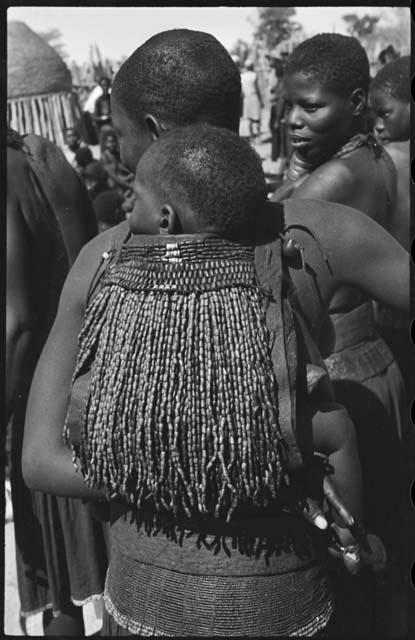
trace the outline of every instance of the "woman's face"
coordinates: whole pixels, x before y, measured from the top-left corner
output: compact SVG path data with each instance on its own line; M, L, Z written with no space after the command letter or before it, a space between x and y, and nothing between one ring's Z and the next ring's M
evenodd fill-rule
M105 149L109 150L110 152L114 153L118 151L118 141L116 137L111 135L108 135L105 141Z
M353 115L354 106L350 98L338 95L321 83L316 77L300 72L296 72L285 76L284 82L286 101L286 118L292 147L301 157L316 164L329 158L355 134L354 125L355 119Z
M153 140L148 129L144 127L139 128L132 123L121 106L118 102L115 95L112 95L112 121L118 139L120 158L124 166L128 168L131 172L135 172L137 164L139 160L148 147L152 144Z
M409 140L410 135L410 104L399 100L379 88L370 92L369 103L375 118L374 127L375 134L382 144L388 144L389 142Z

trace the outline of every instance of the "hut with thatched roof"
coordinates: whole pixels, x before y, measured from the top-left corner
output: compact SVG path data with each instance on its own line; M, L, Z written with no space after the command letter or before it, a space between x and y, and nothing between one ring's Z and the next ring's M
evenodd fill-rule
M33 133L44 136L62 147L64 143L64 130L78 122L81 114L77 96L72 90L72 80L70 71L57 52L23 22L9 21L7 27L7 68L8 72L7 83L7 108L8 124L20 133Z

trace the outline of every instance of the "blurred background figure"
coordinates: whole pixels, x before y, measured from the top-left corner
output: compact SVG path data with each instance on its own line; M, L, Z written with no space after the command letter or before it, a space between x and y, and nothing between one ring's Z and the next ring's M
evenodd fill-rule
M124 201L121 195L117 191L110 189L100 193L94 198L93 205L94 211L98 226L98 232L100 233L108 229L117 225L125 219L125 215L123 209L123 205Z
M82 183L61 152L52 142L35 135L22 136L8 128L7 137L7 221L6 382L7 450L12 502L21 626L25 634L26 618L42 612L43 633L47 636L82 637L85 632L82 605L91 600L100 598L103 591L107 561L105 526L94 519L88 505L79 500L57 497L37 491L30 491L24 483L21 467L23 428L29 389L37 361L53 322L65 278L83 245L96 235L97 227L92 208Z
M72 167L76 168L76 153L79 149L90 148L82 141L77 127L72 127L65 130L64 135L65 142L65 146L63 150L66 158Z
M130 190L133 179L133 174L121 163L118 139L113 128L109 128L102 131L101 138L101 149L100 162L106 172L109 188L117 190L122 197Z
M408 250L410 246L410 81L410 55L396 58L381 68L371 83L369 98L369 102L374 122L374 132L379 141L385 146L396 167L397 177L397 192L396 205L391 215L390 228L396 239ZM376 305L378 323L383 337L392 351L400 367L408 386L410 381L410 364L413 359L413 348L411 348L409 332L409 316L383 306ZM414 389L408 389L412 397Z
M111 111L110 92L111 82L109 78L104 77L99 80L99 85L102 91L100 96L96 99L94 109L94 121L99 134L103 127L111 125Z
M285 103L283 83L284 63L279 57L272 61L272 65L275 75L275 80L270 92L271 97L269 126L271 133L271 168L276 176L283 176L288 163L288 154L286 141L285 112Z
M78 148L75 152L74 157L74 167L78 174L83 178L83 174L84 170L88 165L94 161L94 158L91 149L87 146Z
M92 203L98 194L108 190L109 186L106 172L100 161L94 160L88 163L81 173L90 199Z
M241 61L239 55L234 54L230 56L237 67L239 72L241 72L241 66L242 68ZM243 95L241 91L240 111L240 118L244 117L243 116Z
M241 73L241 77L243 104L243 119L247 121L249 139L254 140L260 134L261 112L263 104L258 82L258 77L254 67L254 62L249 58L245 63L244 71Z
M392 62L398 58L399 58L399 52L397 52L393 46L394 45L389 44L388 46L379 53L378 58L379 63L383 66Z

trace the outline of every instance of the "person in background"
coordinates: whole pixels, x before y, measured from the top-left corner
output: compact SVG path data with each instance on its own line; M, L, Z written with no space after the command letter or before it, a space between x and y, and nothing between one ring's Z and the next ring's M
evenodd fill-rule
M81 119L81 125L85 141L90 145L94 146L99 145L99 132L94 119L95 105L97 100L102 94L102 89L100 85L96 84L89 93L89 94L84 103L82 108Z
M81 139L78 129L75 126L70 128L66 129L64 134L65 140L65 144L64 153L66 158L72 167L76 168L76 162L75 158L76 152L80 149L87 148L87 146Z
M94 121L99 133L102 128L111 125L111 102L110 91L111 83L110 78L104 77L100 79L99 84L102 90L102 94L96 99L94 110Z
M263 103L259 87L257 74L254 69L254 64L252 60L248 59L245 63L245 68L241 75L241 79L243 102L243 118L248 121L249 136L253 141L260 134L261 110L263 107Z
M271 133L271 160L275 165L275 175L283 175L287 164L287 157L285 139L285 128L283 120L284 116L285 104L284 92L282 79L284 71L283 62L278 58L273 61L273 67L275 74L275 82L271 89L271 101L270 120L269 125Z
M94 114L96 101L103 93L100 84L96 84L90 91L83 105L83 111L88 113L92 116Z
M17 578L22 619L42 611L44 636L84 636L82 604L100 597L103 592L107 559L104 527L93 518L88 504L28 489L22 477L21 460L24 422L30 385L36 364L54 319L62 286L67 273L84 244L96 235L97 229L92 208L81 180L66 160L62 152L51 142L35 135L22 136L9 129L7 135L7 257L6 316L6 418L8 423L11 489L13 508Z
M131 184L134 177L129 170L125 168L121 161L119 149L119 145L117 137L113 129L110 129L102 133L101 144L101 153L100 162L107 174L109 187L118 191L124 197L127 192L131 191Z
M96 160L88 163L82 172L82 177L86 186L89 198L93 202L96 196L100 193L107 191L110 187L109 187L107 174L104 168L100 162Z
M94 161L94 158L91 150L88 146L84 146L77 149L74 154L74 168L81 177L83 176L83 172L87 165Z
M392 62L398 58L399 58L399 54L391 44L389 44L386 48L381 51L378 57L379 64L383 66Z
M369 103L374 119L374 132L379 141L386 146L387 151L392 158L397 170L397 203L390 222L390 231L405 248L409 251L410 237L410 188L410 150L409 146L410 136L410 56L403 56L387 64L377 73L370 86Z
M374 132L379 141L385 146L396 167L397 177L397 192L396 205L390 218L390 229L396 239L408 250L410 246L410 108L411 101L410 90L410 56L403 56L387 64L380 70L371 83L369 98L369 102L374 119ZM377 306L377 319L382 335L394 354L404 376L411 397L413 397L413 384L410 386L410 364L413 359L413 348L409 327L410 322L408 314L403 314L389 308Z
M93 207L98 226L98 232L101 233L119 224L119 223L126 218L123 210L123 198L116 190L110 189L97 194L93 201Z

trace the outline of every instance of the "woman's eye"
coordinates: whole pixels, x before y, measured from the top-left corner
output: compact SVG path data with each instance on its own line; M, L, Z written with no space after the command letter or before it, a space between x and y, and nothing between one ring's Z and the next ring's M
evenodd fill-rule
M318 107L313 105L306 105L304 108L307 113L313 113L317 111Z

